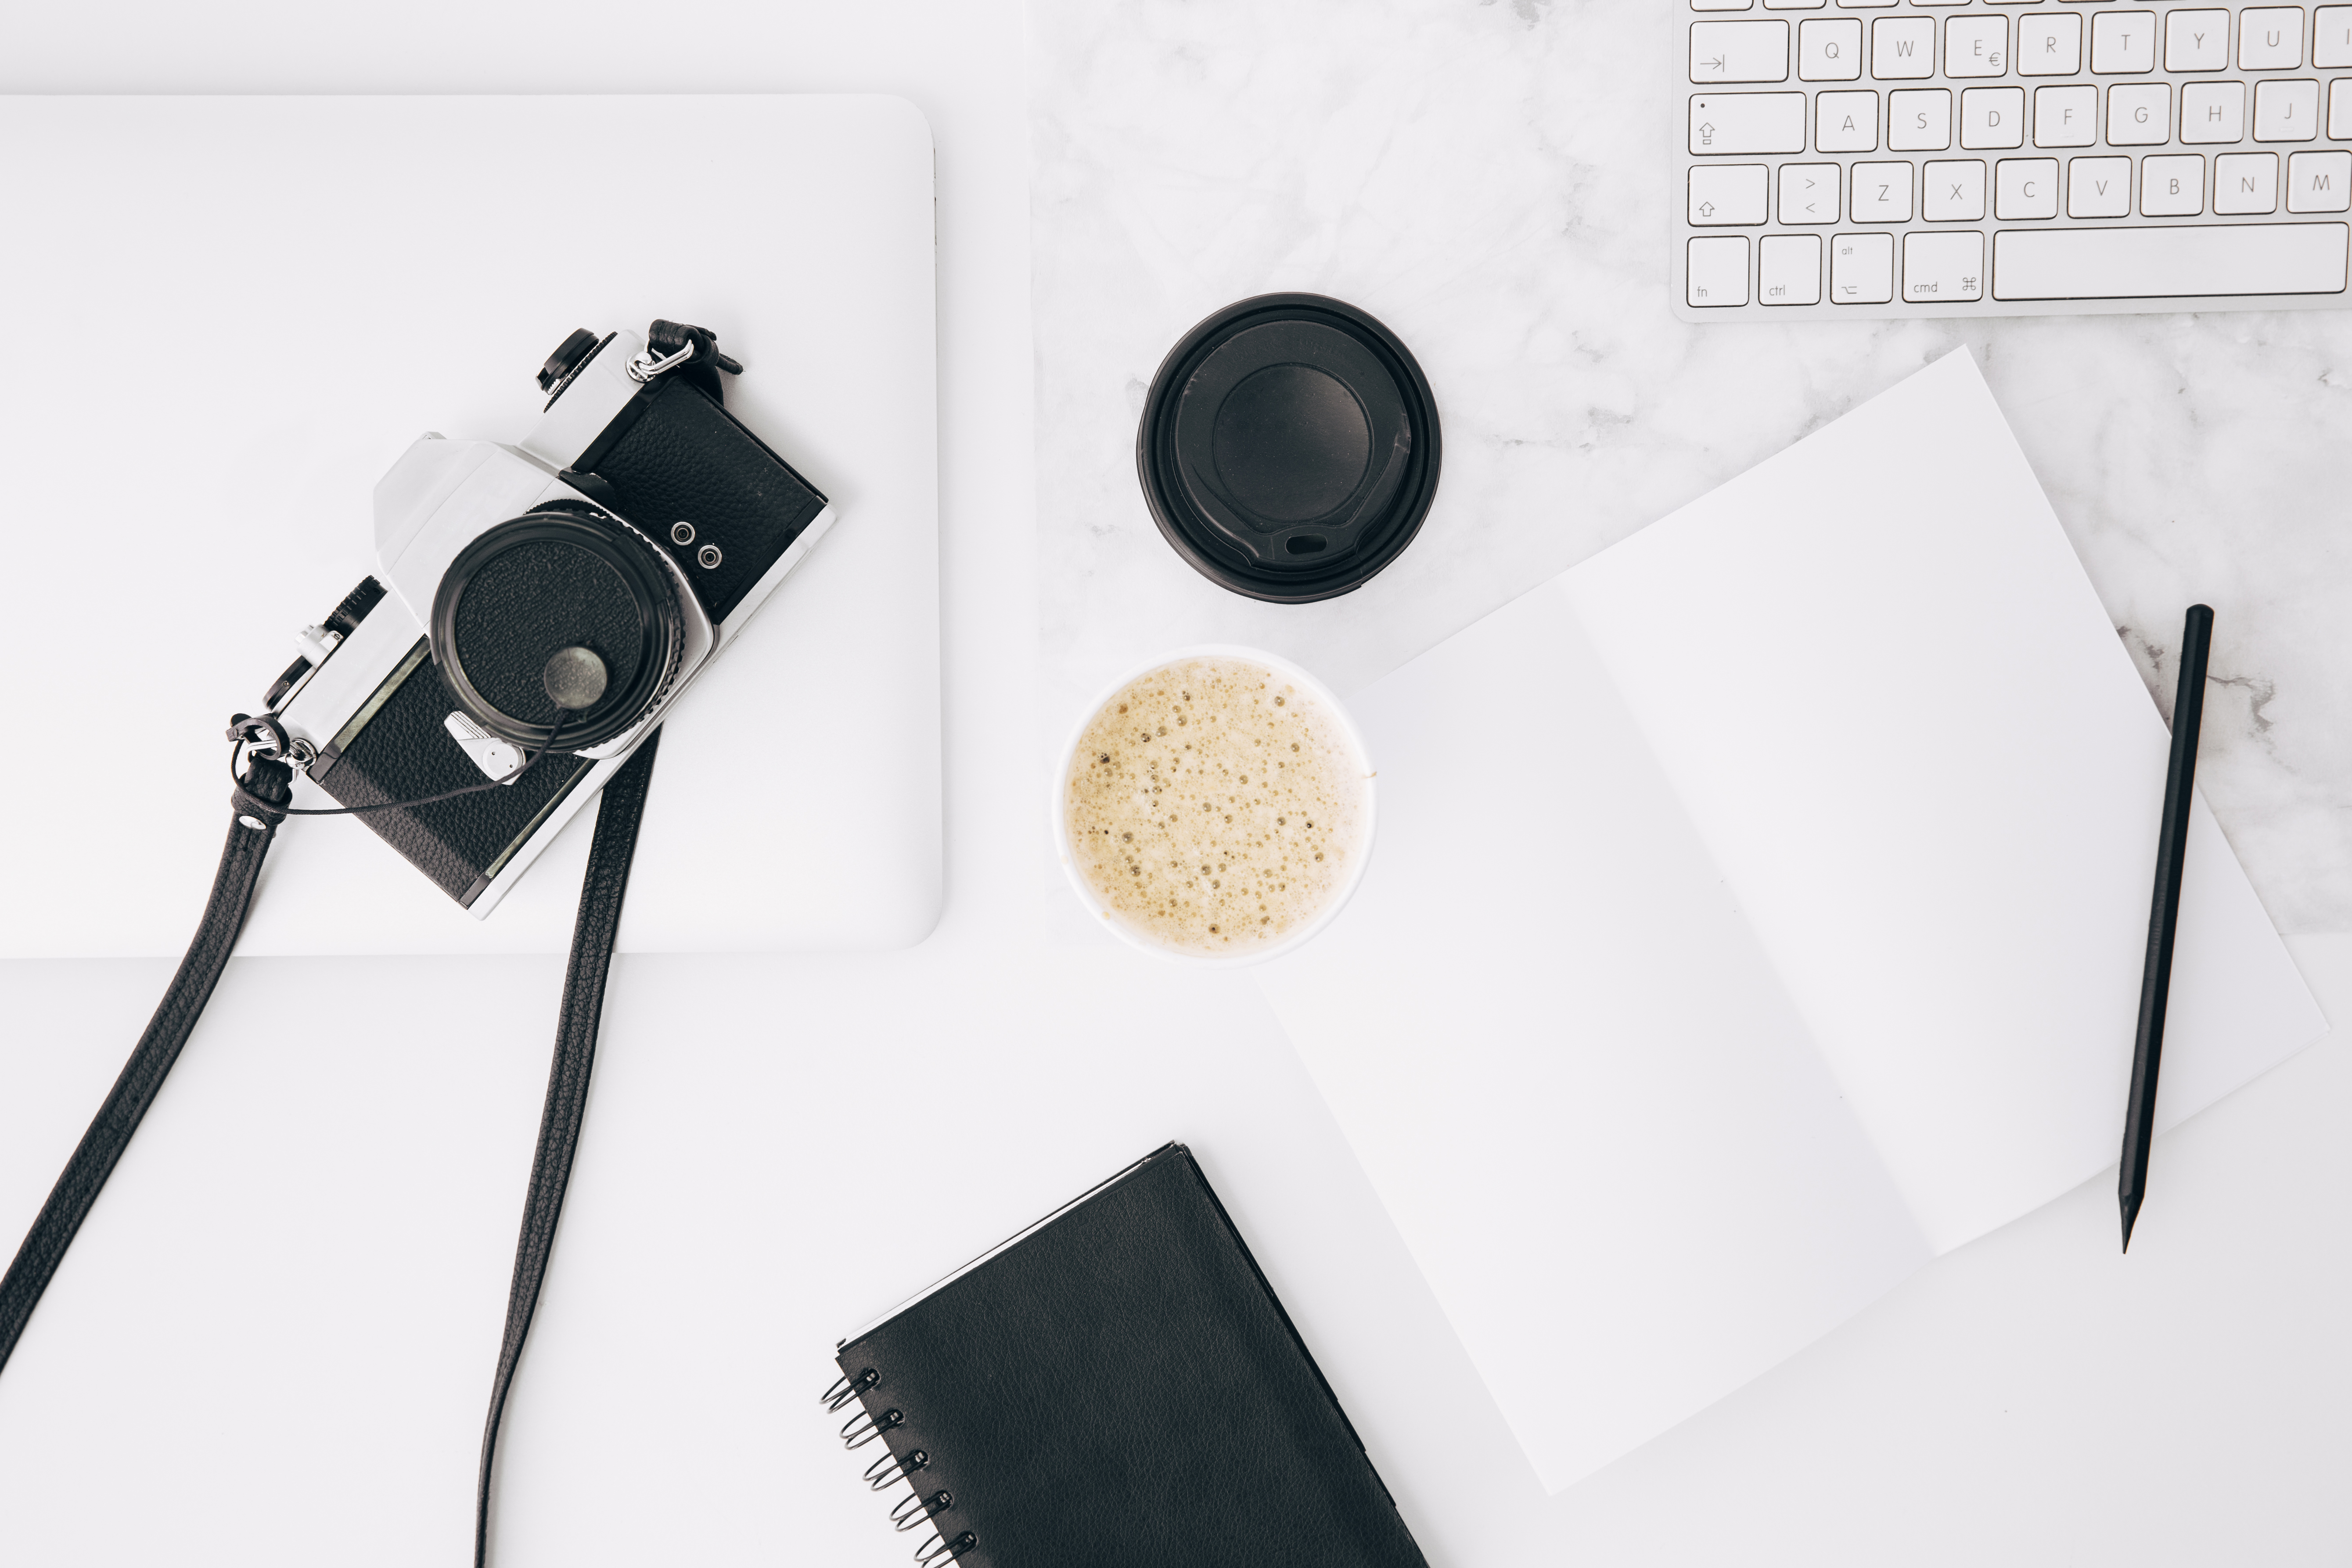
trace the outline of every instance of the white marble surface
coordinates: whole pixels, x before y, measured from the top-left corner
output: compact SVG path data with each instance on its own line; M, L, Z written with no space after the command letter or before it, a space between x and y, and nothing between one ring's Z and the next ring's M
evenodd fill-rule
M2352 507L2342 481L2352 436L2352 316L2337 312L1690 327L1667 310L1668 151L1680 100L1670 53L1679 6L1588 0L1032 0L1029 19L1040 595L1049 731L1115 670L1163 647L1206 638L1258 643L1307 663L1345 694L1530 586L1751 465L1950 348L1971 345L2140 668L2168 710L2182 610L2200 598L2218 612L2200 782L2279 926L2289 932L2352 929L2352 654L2338 625L2352 604ZM1416 352L1444 416L1444 478L1428 524L1397 564L1356 595L1307 607L1267 606L1222 592L1187 568L1157 535L1134 478L1135 418L1164 352L1192 322L1234 299L1282 289L1336 294L1381 317Z

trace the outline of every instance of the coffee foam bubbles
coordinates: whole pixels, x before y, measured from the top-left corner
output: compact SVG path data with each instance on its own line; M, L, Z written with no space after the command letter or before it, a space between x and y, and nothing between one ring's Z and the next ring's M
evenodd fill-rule
M1081 875L1115 918L1156 944L1200 956L1236 956L1270 946L1314 921L1345 889L1360 853L1365 796L1364 767L1342 723L1321 700L1269 668L1231 657L1184 658L1137 679L1107 701L1084 730L1064 785L1070 852Z

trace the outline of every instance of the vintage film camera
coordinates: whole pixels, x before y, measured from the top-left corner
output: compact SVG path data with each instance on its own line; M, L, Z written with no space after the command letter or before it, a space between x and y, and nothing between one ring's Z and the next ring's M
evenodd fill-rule
M550 401L520 446L427 435L413 444L374 489L378 569L323 622L299 634L305 652L269 691L261 720L237 719L264 755L279 754L368 825L477 919L488 914L572 815L588 804L834 521L826 498L722 408L720 373L740 371L703 329L656 321L647 334L572 332L538 374Z

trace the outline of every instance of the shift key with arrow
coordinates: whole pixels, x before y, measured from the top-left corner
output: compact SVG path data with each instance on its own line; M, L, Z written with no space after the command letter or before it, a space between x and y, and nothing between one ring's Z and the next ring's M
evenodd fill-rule
M1767 219L1768 166L1758 163L1735 164L1695 165L1688 172L1688 219L1695 227L1763 224Z
M1800 153L1805 150L1806 95L1801 92L1697 94L1690 96L1689 150L1694 155Z

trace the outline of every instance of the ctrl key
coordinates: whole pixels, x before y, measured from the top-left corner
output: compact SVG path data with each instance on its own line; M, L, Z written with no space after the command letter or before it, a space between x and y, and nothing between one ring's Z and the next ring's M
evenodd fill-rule
M1694 237L1687 242L1686 303L1695 308L1744 307L1748 301L1748 238L1744 236Z
M1759 299L1766 306L1815 305L1821 300L1822 277L1822 238L1817 235L1769 236L1759 242Z

